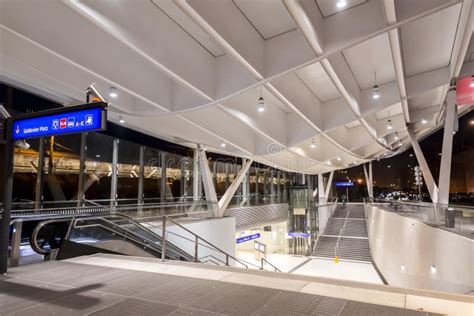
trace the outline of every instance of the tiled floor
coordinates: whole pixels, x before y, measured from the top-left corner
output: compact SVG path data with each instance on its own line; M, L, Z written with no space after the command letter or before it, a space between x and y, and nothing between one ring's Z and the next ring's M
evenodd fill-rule
M426 313L362 303L327 297L275 289L158 273L137 271L65 262L55 261L12 269L8 276L0 276L0 315L151 315L220 315L224 314L235 315L426 315Z

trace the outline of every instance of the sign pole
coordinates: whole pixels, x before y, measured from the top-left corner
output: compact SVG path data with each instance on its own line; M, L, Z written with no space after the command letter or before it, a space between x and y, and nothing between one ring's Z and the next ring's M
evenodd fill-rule
M12 132L13 118L8 118L4 121L6 134L5 137L6 141L5 143L4 162L3 207L0 229L0 274L7 274L8 264L9 240L10 234L11 208L13 180L13 162L14 146L12 138Z

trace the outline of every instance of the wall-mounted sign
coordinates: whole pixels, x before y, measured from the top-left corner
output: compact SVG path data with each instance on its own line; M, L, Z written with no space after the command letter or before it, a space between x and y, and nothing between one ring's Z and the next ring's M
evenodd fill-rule
M238 244L249 241L259 238L260 238L260 233L256 233L254 234L242 237L236 239L236 243Z
M71 107L67 107L45 111L22 115L14 120L12 135L13 140L38 137L42 137L66 134L92 131L105 130L107 116L106 107L107 103L93 103Z
M354 183L352 182L336 182L335 185L337 187L350 187L354 186Z
M310 233L298 232L289 232L288 235L290 237L298 237L309 238L311 236Z
M466 105L470 105L474 104L474 79L472 76L468 76L461 79L457 80L456 85L456 104L457 106Z
M294 208L293 210L293 214L296 215L306 215L306 209L304 208Z

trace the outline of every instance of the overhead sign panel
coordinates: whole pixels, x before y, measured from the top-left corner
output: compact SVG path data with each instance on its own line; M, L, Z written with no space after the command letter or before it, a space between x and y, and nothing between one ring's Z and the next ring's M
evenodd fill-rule
M354 186L354 183L352 182L336 182L336 187L350 187Z
M236 242L237 244L245 242L256 239L260 238L260 233L256 233L251 235L242 237L236 239Z
M39 112L25 115L20 118L14 120L13 126L12 137L15 140L28 138L52 136L65 134L104 130L106 126L106 103L94 103L80 106L68 107L46 111Z

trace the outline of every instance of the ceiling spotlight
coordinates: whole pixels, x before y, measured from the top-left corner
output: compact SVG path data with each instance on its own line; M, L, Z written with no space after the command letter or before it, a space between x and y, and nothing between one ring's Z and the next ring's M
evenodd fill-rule
M112 98L117 98L118 96L118 92L117 88L113 87L110 87L109 92L109 96Z
M226 146L226 143L225 142L221 142L220 146L223 148L227 147Z
M389 130L393 129L392 121L389 119L387 122L387 129Z
M347 5L347 1L345 0L341 0L339 1L338 1L336 5L338 9L339 8L343 8Z
M263 96L262 98L261 96L258 100L258 106L257 108L258 112L264 112L265 110L265 104Z
M316 147L316 145L314 139L311 140L310 148L315 149Z
M394 136L395 141L396 140L399 140L398 132L396 132Z
M474 88L474 75L471 76L471 80L470 87L473 88Z
M422 124L426 124L428 122L427 119L423 118L421 121Z
M372 98L376 100L380 98L380 89L378 85L374 85L372 89Z
M337 157L337 161L341 161L342 160L341 157Z
M125 121L122 116L119 116L119 123L124 124L125 122Z

